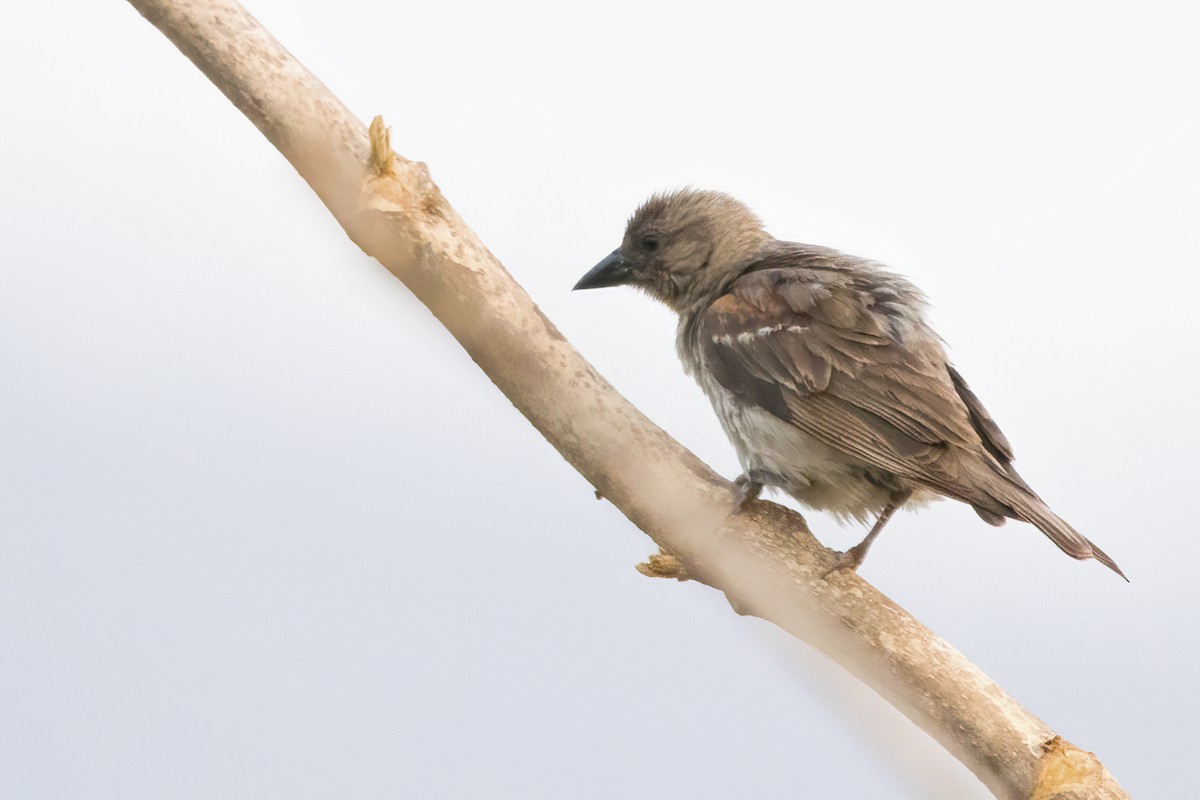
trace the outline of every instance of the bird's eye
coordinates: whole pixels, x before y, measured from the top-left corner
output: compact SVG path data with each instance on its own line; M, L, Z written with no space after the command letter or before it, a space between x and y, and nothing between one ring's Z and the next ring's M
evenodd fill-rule
M651 236L647 236L641 240L641 245L644 250L648 252L653 252L658 248L659 244L657 237Z

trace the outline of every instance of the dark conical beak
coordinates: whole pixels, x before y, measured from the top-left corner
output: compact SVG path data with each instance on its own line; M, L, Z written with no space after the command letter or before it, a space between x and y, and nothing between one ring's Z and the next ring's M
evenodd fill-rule
M578 281L573 290L600 288L620 285L629 283L632 279L632 268L622 257L619 249L614 251L597 264Z

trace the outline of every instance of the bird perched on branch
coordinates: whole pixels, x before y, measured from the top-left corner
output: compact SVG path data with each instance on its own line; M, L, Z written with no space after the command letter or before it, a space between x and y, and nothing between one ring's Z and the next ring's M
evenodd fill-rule
M764 486L776 487L810 507L847 518L876 521L864 541L839 556L838 567L856 569L896 509L944 495L969 504L989 524L1000 525L1010 518L1031 522L1067 554L1077 559L1095 558L1124 577L1113 560L1049 509L1012 467L1012 447L975 394L948 360L940 340L924 319L925 298L910 282L872 262L823 247L776 240L745 205L722 193L689 189L651 197L629 219L622 245L586 274L574 289L635 285L679 314L677 349L684 366L707 394L740 459L743 503L755 498Z

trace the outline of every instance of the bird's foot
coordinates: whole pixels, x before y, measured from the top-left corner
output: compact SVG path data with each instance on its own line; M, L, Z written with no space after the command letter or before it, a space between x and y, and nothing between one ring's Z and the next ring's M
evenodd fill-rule
M849 549L838 554L835 563L822 577L827 578L833 573L847 568L854 573L861 565L868 551L873 543L892 516L912 495L912 489L903 489L893 493L888 504L882 511L869 533L860 543Z
M823 574L822 578L826 579L834 573L843 570L854 572L863 564L870 542L863 542L845 551L837 552L834 565Z
M738 477L734 483L738 487L737 498L737 510L744 511L755 500L759 497L764 487L764 484L755 480L750 475L744 474Z
M671 578L681 581L689 580L686 568L683 563L660 547L660 552L649 556L645 562L635 565L638 572L648 577L657 578Z
M742 512L755 500L759 497L765 486L785 487L791 484L778 474L762 469L751 469L737 478L734 482L739 489L737 509Z

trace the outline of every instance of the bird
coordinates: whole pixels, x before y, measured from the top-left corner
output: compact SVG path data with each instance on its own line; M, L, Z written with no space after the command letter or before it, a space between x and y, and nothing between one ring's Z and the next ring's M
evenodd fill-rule
M744 508L767 487L780 490L810 508L873 525L861 543L838 554L830 574L841 569L857 570L880 532L899 508L919 506L944 496L969 504L985 522L998 526L1010 518L1033 524L1071 558L1097 560L1125 578L1115 561L1051 510L1013 468L1013 446L947 356L942 341L926 320L926 297L906 278L873 261L821 246L776 240L747 205L722 192L689 188L652 195L629 218L620 246L585 274L574 290L632 285L678 314L676 349L684 368L706 394L740 460L739 506Z

